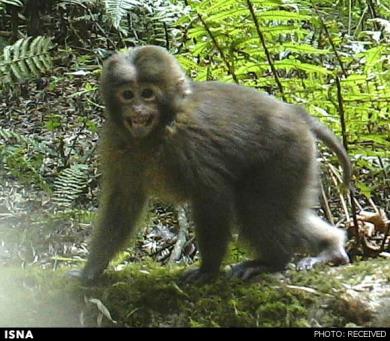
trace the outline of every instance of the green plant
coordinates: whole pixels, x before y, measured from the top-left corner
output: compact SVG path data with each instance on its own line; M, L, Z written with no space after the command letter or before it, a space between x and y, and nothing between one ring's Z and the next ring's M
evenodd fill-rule
M137 7L142 5L142 1L134 0L104 0L104 3L107 15L109 16L113 25L117 30L120 28L120 25L122 18L131 10L135 8L133 7Z
M0 0L0 8L1 10L2 6L6 5L10 5L18 7L22 7L23 5L23 1L21 0Z
M134 44L151 43L168 46L173 35L174 27L178 18L185 13L185 9L183 5L170 0L158 0L132 1L104 0L106 11L114 27L124 35L124 40ZM127 20L122 19L127 16ZM177 29L174 34L178 34ZM135 34L135 39L131 36Z
M43 73L49 70L51 70L52 66L51 56L49 51L52 46L50 38L40 36L33 38L31 37L19 39L15 44L7 46L4 49L0 61L0 79L4 82L18 81L34 77L38 77Z
M55 180L54 185L53 201L60 207L65 209L70 208L74 205L76 200L84 193L88 186L89 177L88 174L88 166L83 164L76 164L68 168L64 169Z
M385 5L378 4L374 11L368 11L364 4L350 8L343 2L326 1L317 3L301 0L283 2L276 0L206 0L201 2L187 1L192 11L179 20L179 24L188 29L185 53L180 53L179 60L192 75L200 80L214 79L243 84L272 94L288 102L302 104L314 115L318 117L343 137L351 155L357 158L372 156L388 161L390 145L388 134L390 128L389 119L390 87L386 86L389 81L388 55L390 54L389 33L381 28L378 23L388 23L385 18L389 10ZM373 184L365 186L386 188L386 171L382 165L387 162L378 162L380 177L373 179ZM372 192L365 190L365 194Z
M43 189L49 191L49 187L46 181L41 174L40 170L43 164L44 157L47 152L49 152L49 148L46 145L42 143L11 130L0 128L0 141L4 142L0 145L0 154L4 168L7 171L15 177L25 183L38 185Z

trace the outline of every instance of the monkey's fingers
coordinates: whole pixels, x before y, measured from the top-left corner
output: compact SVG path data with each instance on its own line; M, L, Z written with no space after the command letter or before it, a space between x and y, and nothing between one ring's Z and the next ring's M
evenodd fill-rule
M309 270L313 268L315 266L319 264L324 263L317 257L308 257L301 259L297 264L297 270L300 271Z
M264 265L258 264L252 261L244 261L246 262L236 263L238 264L229 265L225 268L226 274L228 278L236 278L244 281L248 281L261 274L270 271Z
M67 276L71 278L79 280L82 284L87 285L91 285L97 281L99 276L100 275L90 273L89 275L87 274L85 270L79 269L74 269L67 272Z
M191 269L184 272L182 279L181 277L181 282L183 283L190 284L188 283L202 284L212 282L217 277L217 273L205 271L200 268L196 268L198 269Z
M350 262L348 257L346 253L343 249L341 249L334 252L327 250L322 252L319 256L315 257L308 257L304 258L298 262L297 266L297 270L300 271L305 270L309 270L316 266L320 264L329 263L336 265L340 265L347 264Z

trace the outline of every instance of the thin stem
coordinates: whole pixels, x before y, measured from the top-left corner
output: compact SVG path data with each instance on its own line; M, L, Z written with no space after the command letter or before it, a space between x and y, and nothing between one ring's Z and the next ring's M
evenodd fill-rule
M229 62L223 51L210 29L206 22L204 20L202 16L197 12L197 15L202 24L206 30L214 45L218 51L222 59L226 66L234 81L238 84L239 82L237 77L232 66Z
M256 28L257 33L261 42L263 48L269 65L280 93L283 100L286 101L286 98L284 92L283 87L281 83L276 69L273 62L272 57L266 45L264 36L260 28L260 26L254 10L253 5L250 0L247 0L247 5L252 17L254 23Z
M332 38L328 30L326 25L321 16L318 10L315 7L315 10L318 16L325 33L329 41L333 51L343 73L344 77L347 77L347 71L346 71L339 55L336 48Z

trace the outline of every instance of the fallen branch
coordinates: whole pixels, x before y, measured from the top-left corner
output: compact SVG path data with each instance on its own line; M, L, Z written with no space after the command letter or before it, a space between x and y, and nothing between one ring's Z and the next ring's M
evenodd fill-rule
M185 246L187 239L188 231L190 223L189 224L188 211L188 206L186 203L185 205L181 205L178 209L178 218L179 230L176 243L170 256L169 263L171 263L175 262L179 260L182 254L184 246Z

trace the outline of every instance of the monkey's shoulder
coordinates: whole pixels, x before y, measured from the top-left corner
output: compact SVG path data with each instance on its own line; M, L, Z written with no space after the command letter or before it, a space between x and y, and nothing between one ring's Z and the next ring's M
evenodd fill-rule
M215 81L208 81L204 82L196 82L192 83L192 93L188 102L190 103L192 112L199 115L203 115L212 117L221 116L228 118L239 118L245 120L257 119L272 120L276 117L281 115L285 118L294 120L299 118L291 109L294 105L285 103L271 95L262 92L256 89L230 83L226 83Z
M217 81L206 81L204 82L193 82L191 85L195 101L199 98L201 101L208 97L228 98L240 102L249 102L254 99L258 101L267 102L274 104L274 105L280 103L280 104L284 103L273 96L262 92L256 89L232 83L228 83Z
M192 92L188 99L187 106L183 113L178 113L176 120L179 126L183 126L187 133L193 135L199 134L212 136L214 139L221 135L225 139L251 139L255 136L264 135L271 135L273 130L277 134L291 134L296 135L295 129L303 128L304 122L301 116L296 113L295 106L284 102L270 95L261 92L255 89L229 83L225 83L214 81L208 81L206 82L194 82L191 87Z

